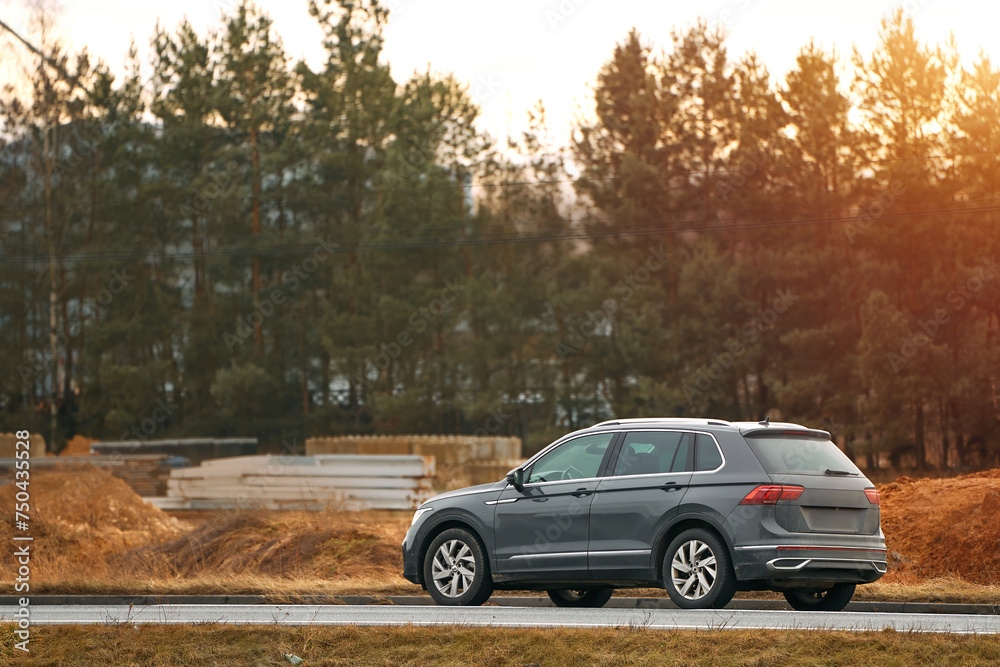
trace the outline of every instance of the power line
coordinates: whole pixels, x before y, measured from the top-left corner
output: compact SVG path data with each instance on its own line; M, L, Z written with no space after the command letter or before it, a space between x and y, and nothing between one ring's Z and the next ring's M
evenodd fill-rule
M47 57L37 48L2 20L0 20L0 27L6 30L10 33L27 48L35 54L42 58L47 60Z
M556 217L539 220L525 220L509 219L490 224L475 224L476 238L514 235L523 236L534 231L553 231L551 227L581 224L606 224L646 219L656 224L663 223L662 214L646 213L635 213L627 215L573 218ZM815 207L802 206L794 208L783 203L767 206L751 206L724 208L726 222L752 221L775 212L783 212L786 219L796 219L795 216L820 216ZM968 204L997 199L1000 189L960 193L963 199L952 198L935 202L926 200L921 202L926 208L920 209L902 208L897 204L898 214L919 215L925 212L941 212L944 207L956 207L948 210L963 211L960 207ZM207 234L198 236L199 244L211 246L220 243L246 242L283 244L293 242L302 236L295 229L253 236L248 234L220 235ZM82 249L97 247L122 247L152 251L165 246L192 243L194 229L184 228L193 235L180 241L173 239L165 241L159 239L110 241L88 241ZM419 228L421 234L440 232L446 234L458 233L464 225L468 229L467 221L456 219L454 224ZM717 216L689 218L695 211L676 210L670 212L690 223L710 223L721 219ZM8 248L29 253L47 245L25 243L21 244L7 244ZM341 236L337 243L361 243L367 240L364 236ZM827 207L828 211L849 209L863 206L869 201L854 202L851 206ZM396 238L397 241L420 240L420 236ZM376 234L384 230L377 226L369 226L370 232ZM829 216L823 212L824 219Z
M699 226L688 220L684 226L635 226L628 228L611 228L600 230L577 230L572 232L533 236L477 237L397 241L365 243L330 241L330 250L337 253L404 250L527 243L542 243L578 240L582 241L615 238L639 237L683 233L712 233L850 223L871 222L873 217L864 215L850 215L808 219L742 223L727 222L723 224ZM252 247L235 247L204 252L184 251L169 255L170 259L218 258L227 257L310 255L318 245L314 243L290 243L268 248ZM135 261L148 259L149 251L124 251L117 252L106 251L94 253L61 254L60 258L65 262L102 261ZM970 209L888 212L877 216L878 220L918 217L922 218L1000 212L1000 205ZM23 255L18 257L0 257L0 264L34 263L48 261L48 257L37 255Z
M663 223L662 214L652 213L635 213L627 215L573 218L552 218L541 220L507 220L489 224L475 225L476 239L497 236L525 236L533 232L556 232L552 227L563 227L579 224L606 224L646 219L658 224ZM782 203L768 206L750 206L725 209L727 223L751 220L780 211L786 219L795 219L796 215L818 216L817 208L804 205L794 208ZM206 245L210 248L220 243L254 242L259 245L276 242L280 245L303 242L295 240L302 235L293 230L277 233L250 235L201 235L198 239L200 249ZM961 211L963 205L997 198L1000 190L961 192L962 199L950 199L936 202L924 201L923 205L937 208L909 209L897 207L897 214L920 215L925 211L940 212L942 207L955 206L954 211ZM82 249L123 247L134 250L142 249L151 252L168 245L191 244L194 236L179 241L175 239L167 241L157 240L89 241ZM440 232L445 234L457 233L466 222L458 220L455 224L419 228L421 234ZM678 210L670 212L690 223L709 223L720 220L719 216L689 218L691 211ZM30 253L48 245L26 244L7 244L7 248L20 252ZM340 236L336 242L355 244L371 240L361 236ZM425 237L415 235L408 239L399 237L398 241L418 241ZM382 231L378 226L368 228L373 234ZM560 231L577 233L581 230L564 229ZM869 202L862 201L853 205L860 207ZM853 207L840 206L840 210ZM824 219L830 216L823 212ZM838 210L832 207L828 211ZM627 226L618 228L627 230Z
M362 195L374 195L390 193L450 191L480 188L506 188L551 185L646 180L661 180L660 187L668 189L681 189L690 187L690 184L671 184L667 181L684 176L712 176L742 173L742 169L738 167L729 169L675 169L667 173L639 174L624 176L579 177L562 179L497 182L484 182L465 184L456 183L447 185L424 186L408 188L395 187L363 188ZM953 160L985 155L1000 156L1000 151L978 151L958 154L919 156L919 159L940 160ZM886 165L918 159L914 156L884 159L859 160L853 164L859 167ZM246 196L239 197L216 197L210 199L215 202L246 202ZM182 188L184 192L191 192L192 196L202 194L193 185ZM38 203L9 206L9 208L33 208L43 205ZM260 203L267 203L278 200L264 197ZM303 199L315 201L318 197L311 195ZM202 178L211 177L212 171L206 174L198 174ZM834 166L846 166L846 162L837 161ZM804 163L808 167L821 166L817 163ZM342 197L338 194L329 194L330 199ZM191 205L183 201L175 206ZM387 176L382 176L382 180L386 180Z

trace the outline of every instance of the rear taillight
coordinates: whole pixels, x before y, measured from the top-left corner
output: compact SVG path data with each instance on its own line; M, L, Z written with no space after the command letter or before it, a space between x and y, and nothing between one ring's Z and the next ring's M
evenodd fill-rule
M880 505L880 493L877 489L871 488L866 490L864 492L871 504Z
M762 485L757 487L745 496L739 505L773 505L780 501L793 501L798 499L804 491L804 487L799 486L777 485Z

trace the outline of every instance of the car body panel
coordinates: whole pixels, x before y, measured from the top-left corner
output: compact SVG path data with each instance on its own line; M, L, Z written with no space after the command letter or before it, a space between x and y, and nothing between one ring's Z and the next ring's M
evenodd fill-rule
M459 525L468 527L482 540L485 552L489 555L491 567L495 572L494 543L492 526L494 507L491 503L496 500L506 485L506 480L445 493L434 497L423 503L420 508L433 508L430 512L423 514L411 525L404 538L402 545L404 565L403 576L412 583L422 584L422 551L436 533L444 526Z
M594 493L599 483L598 479L570 480L527 486L521 491L510 486L502 491L495 506L493 523L496 546L497 573L508 575L513 573L538 574L586 571L589 536L588 518Z
M674 517L687 489L692 472L626 477L608 477L601 481L594 499L590 516L591 538L589 546L588 567L593 577L649 579L649 556L656 547L654 540L663 525Z

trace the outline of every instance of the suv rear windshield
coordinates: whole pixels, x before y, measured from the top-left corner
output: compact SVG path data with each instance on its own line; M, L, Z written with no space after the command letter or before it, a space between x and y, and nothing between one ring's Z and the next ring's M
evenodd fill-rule
M818 438L789 436L781 437L768 436L764 437L749 436L745 439L767 473L825 475L829 469L834 474L842 472L860 475L860 471L849 458L831 441Z

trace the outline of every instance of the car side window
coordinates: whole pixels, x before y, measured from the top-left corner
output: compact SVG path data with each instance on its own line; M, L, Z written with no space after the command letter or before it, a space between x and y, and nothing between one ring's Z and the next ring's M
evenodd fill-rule
M533 463L526 483L530 484L534 483L597 477L600 467L609 445L614 437L615 433L599 433L574 439L560 445L541 457Z
M699 434L697 438L695 457L695 471L712 471L720 467L723 463L723 459L720 451L714 439L710 436Z
M617 476L649 474L661 474L673 472L683 472L688 470L689 453L693 439L692 434L664 431L639 431L628 433L625 437L615 467L613 474Z

